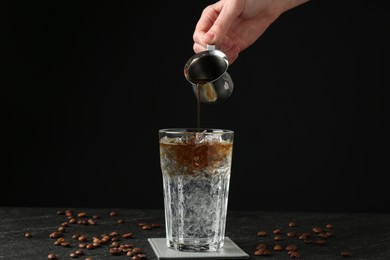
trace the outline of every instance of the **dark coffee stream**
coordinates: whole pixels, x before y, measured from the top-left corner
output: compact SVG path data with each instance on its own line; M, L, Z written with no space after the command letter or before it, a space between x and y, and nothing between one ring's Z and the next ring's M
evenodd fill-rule
M212 80L199 80L197 81L196 82L196 89L197 97L196 95L197 101L197 131L200 131L200 120L201 114L200 116L201 104L201 95L202 87L207 83L211 81Z
M196 95L197 101L197 131L200 131L200 105L201 107L200 97L201 89L204 83L197 83L196 87L197 89L197 97Z

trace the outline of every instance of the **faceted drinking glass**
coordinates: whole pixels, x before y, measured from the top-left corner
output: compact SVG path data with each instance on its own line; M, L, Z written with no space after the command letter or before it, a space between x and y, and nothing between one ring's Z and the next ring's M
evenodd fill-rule
M231 171L234 131L224 129L174 128L176 129L159 129L160 161L163 179L163 185L165 216L167 247L181 251L216 251L224 246L224 241L228 202L229 184Z

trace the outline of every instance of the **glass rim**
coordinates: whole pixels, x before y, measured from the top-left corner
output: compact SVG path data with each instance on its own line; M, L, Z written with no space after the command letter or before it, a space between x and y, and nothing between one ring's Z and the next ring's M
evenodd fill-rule
M224 134L229 133L233 134L234 132L233 130L221 128L202 128L188 127L190 128L182 127L178 127L174 128L167 128L159 129L159 132L161 132L173 134L177 134L190 133L188 134L195 133L200 133L209 134L218 133L222 133Z

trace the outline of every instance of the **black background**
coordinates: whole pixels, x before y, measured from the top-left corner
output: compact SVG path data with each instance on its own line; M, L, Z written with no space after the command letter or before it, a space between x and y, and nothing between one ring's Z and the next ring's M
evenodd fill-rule
M193 55L193 30L203 8L214 1L192 1L107 1L103 2L69 1L9 1L3 10L5 20L2 35L3 70L1 94L2 172L0 206L114 207L133 208L163 208L162 185L158 147L158 128L196 127L196 99L183 74L184 63ZM236 131L229 201L229 209L289 211L353 211L390 212L388 197L389 124L388 120L389 98L384 81L387 75L385 53L388 48L385 39L390 30L385 7L377 1L312 1L283 14L254 45L242 53L237 61L228 70L235 84L234 92L228 102L219 106L204 105L201 109L201 123L203 127L226 128Z

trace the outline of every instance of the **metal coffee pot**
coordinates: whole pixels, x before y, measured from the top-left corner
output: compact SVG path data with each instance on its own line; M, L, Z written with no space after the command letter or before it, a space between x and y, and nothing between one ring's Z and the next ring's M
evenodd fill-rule
M191 84L195 95L198 97L198 90L199 92L199 96L200 102L207 104L222 104L229 98L233 90L233 81L227 71L229 64L227 57L222 51L215 49L215 45L208 45L206 51L200 52L192 56L186 63L184 67L184 73L185 77Z

